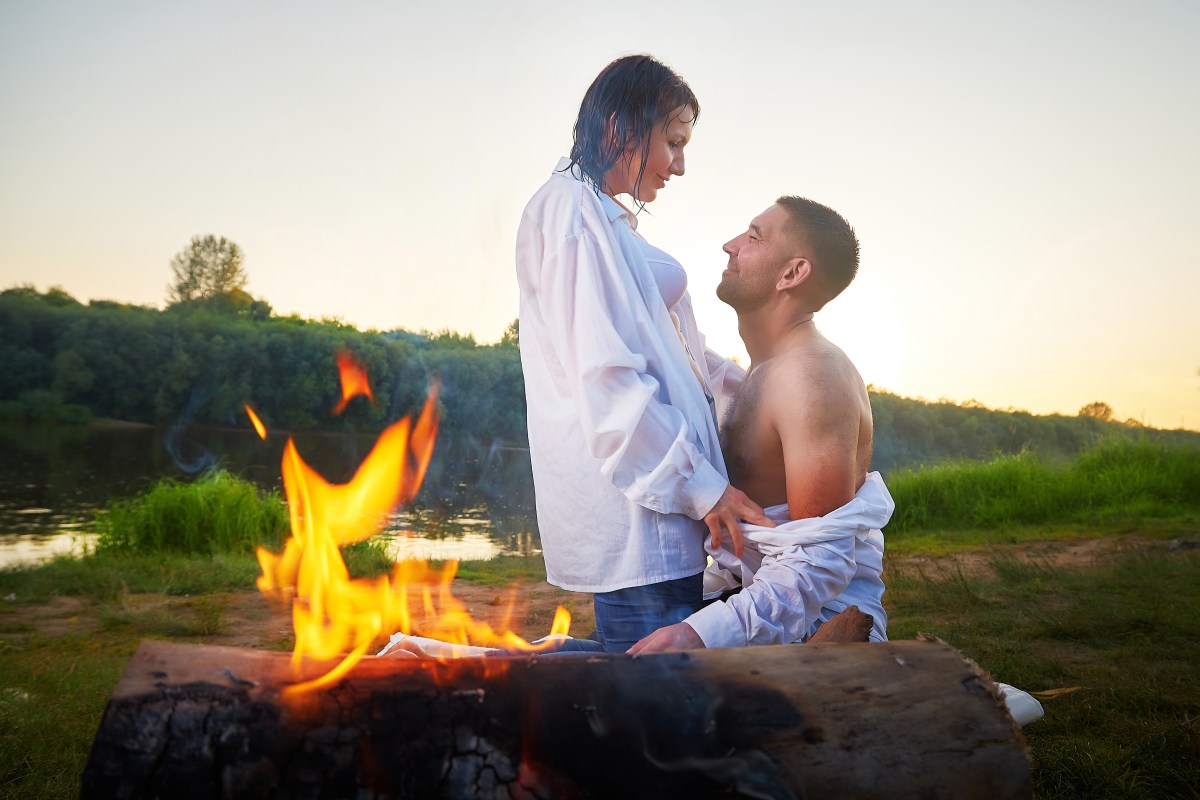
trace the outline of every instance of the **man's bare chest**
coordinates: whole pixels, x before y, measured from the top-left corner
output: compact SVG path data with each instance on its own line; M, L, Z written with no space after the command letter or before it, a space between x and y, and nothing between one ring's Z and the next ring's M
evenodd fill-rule
M747 379L738 395L733 399L722 425L721 434L722 448L731 482L752 496L765 493L774 497L782 481L782 453L779 438L763 412L763 376L753 372ZM751 487L758 487L758 492L751 491Z

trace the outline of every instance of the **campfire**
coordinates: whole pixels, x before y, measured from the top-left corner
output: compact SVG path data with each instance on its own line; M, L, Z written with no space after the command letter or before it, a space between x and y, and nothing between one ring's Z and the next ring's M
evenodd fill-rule
M298 670L306 658L324 661L341 657L340 663L323 676L288 687L287 693L301 693L327 686L345 676L382 636L394 632L419 635L456 645L493 647L529 652L544 649L569 630L570 614L559 606L549 636L541 646L530 643L510 630L495 631L490 625L474 620L450 588L458 565L451 561L438 573L422 561L405 560L396 564L391 574L371 579L351 579L339 548L370 538L382 529L394 508L416 497L432 455L438 426L438 387L434 383L414 424L407 416L385 429L348 484L330 484L301 458L293 438L288 439L281 464L292 532L281 555L260 547L257 552L262 574L257 583L261 591L293 592L294 649L292 663ZM350 353L340 352L337 357L342 396L332 412L339 415L354 396L374 400L365 368ZM266 430L250 406L246 408L261 437Z
M423 562L403 561L381 577L351 579L339 548L377 534L394 507L415 497L429 463L438 427L438 389L434 385L414 423L408 417L386 428L349 483L332 485L306 463L290 438L282 459L292 530L281 554L259 549L261 591L291 594L296 643L293 655L246 649L143 642L110 698L83 776L81 797L364 798L850 797L1025 798L1033 795L1023 741L989 677L942 642L822 643L639 656L581 654L392 659L365 655L381 637L396 630L463 645L491 646L532 653L538 646L472 619L452 591L455 563L438 572ZM336 414L355 396L372 397L365 372L352 356L339 356L342 394ZM565 634L570 618L561 607L552 632ZM252 409L246 408L261 437L267 432Z

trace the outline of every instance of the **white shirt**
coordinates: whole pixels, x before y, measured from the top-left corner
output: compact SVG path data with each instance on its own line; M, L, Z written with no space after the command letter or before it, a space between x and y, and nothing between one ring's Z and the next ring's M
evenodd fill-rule
M706 564L703 517L720 497L728 483L712 413L634 233L636 217L583 181L565 158L527 205L518 230L516 260L520 294L520 344L527 398L529 438L539 527L549 581L568 590L599 592L681 578L701 572ZM712 388L723 400L740 382L741 370L705 351L686 291L674 308L682 333Z
M634 225L635 239L650 269L666 308L672 308L680 302L687 290L687 275L681 264L671 255L649 243L637 232Z
M786 504L764 509L770 518L781 523L776 529L742 523L746 546L741 560L724 547L713 553L714 563L705 574L705 597L719 595L724 589L744 587L726 600L712 603L685 620L709 648L799 642L813 634L818 625L853 604L874 618L870 640L886 641L887 618L882 603L884 588L882 577L884 542L881 530L894 512L894 503L879 473L872 472L851 502L822 517L790 520Z

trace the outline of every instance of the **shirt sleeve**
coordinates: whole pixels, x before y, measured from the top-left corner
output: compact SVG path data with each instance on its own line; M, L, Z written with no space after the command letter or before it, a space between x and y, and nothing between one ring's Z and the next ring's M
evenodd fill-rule
M744 380L746 372L741 366L729 359L725 358L709 348L705 347L705 361L710 380L710 388L722 420L730 402L739 390Z
M854 552L855 536L848 536L841 539L792 548L779 555L765 557L751 584L726 600L712 603L684 620L698 633L707 648L799 642L819 617L822 607L844 592L853 578L856 568Z
M729 483L691 441L689 423L678 409L659 400L659 380L649 372L645 353L663 349L645 346L650 337L662 337L633 281L620 272L626 268L608 244L587 231L572 234L543 253L540 265L538 305L556 354L565 373L590 453L601 462L601 470L630 501L661 513L680 513L700 520L716 503Z

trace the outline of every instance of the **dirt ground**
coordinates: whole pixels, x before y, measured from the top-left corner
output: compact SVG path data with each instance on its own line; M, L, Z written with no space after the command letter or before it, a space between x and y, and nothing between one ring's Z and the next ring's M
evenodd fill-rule
M1195 536L1168 541L1132 534L1104 537L1034 541L963 552L948 556L934 557L927 556L885 557L885 569L919 570L934 576L960 573L966 576L976 576L988 571L992 563L1001 558L1012 558L1032 562L1048 568L1077 568L1099 563L1126 554L1154 548L1183 548L1200 547L1200 531Z
M23 633L48 637L100 633L107 627L133 627L152 635L157 632L214 645L289 650L292 642L291 597L249 590L193 597L156 594L127 594L117 604L99 604L85 597L55 597L44 603L10 607L0 620L11 635ZM488 587L457 581L453 586L453 595L476 621L487 623L496 631L512 630L530 641L549 633L557 607L562 604L572 614L571 634L584 637L594 630L590 596L567 592L541 582L531 582L507 588ZM411 594L410 604L416 609L421 605L419 589ZM212 630L192 636L185 632L189 628ZM417 626L423 615L414 613Z
M42 604L12 606L0 619L7 630L50 637L98 633L113 625L134 627L151 635L160 633L214 645L285 650L291 649L292 629L290 598L247 591L197 597L183 597L152 594L127 594L116 605L102 605L81 597L56 597ZM979 575L999 556L1029 560L1051 568L1081 567L1125 554L1153 548L1200 548L1200 536L1166 541L1134 535L1111 537L1032 542L938 558L924 557L888 558L885 570L920 570L929 575L950 574ZM498 631L510 629L529 640L548 634L557 606L562 605L572 614L571 634L585 637L594 630L590 596L563 591L543 582L528 581L508 588L481 586L459 580L453 584L453 593L475 620L487 623ZM415 591L410 602L413 608L421 607L420 592Z

